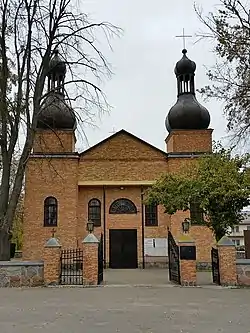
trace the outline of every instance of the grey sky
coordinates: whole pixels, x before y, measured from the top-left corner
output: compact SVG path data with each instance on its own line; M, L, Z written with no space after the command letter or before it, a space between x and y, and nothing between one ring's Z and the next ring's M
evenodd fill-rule
M109 102L113 107L112 113L101 116L101 120L96 122L99 128L87 128L86 133L91 146L110 135L113 129L117 131L122 128L165 151L165 140L167 133L165 126L165 118L170 108L176 101L176 79L173 72L175 64L182 56L181 51L183 47L182 39L174 37L181 34L184 26L187 34L195 35L200 29L204 30L193 9L194 0L177 0L173 1L159 0L85 0L81 8L90 14L92 18L97 20L108 21L124 29L124 35L119 39L112 40L113 52L103 50L112 66L115 75L103 87ZM188 51L188 56L197 63L196 80L196 89L208 83L205 66L209 66L215 62L211 42L204 41L194 44L195 38L187 40L186 44ZM214 129L214 139L218 140L225 136L226 121L222 115L222 106L216 101L206 102L202 101L201 97L197 96L198 100L209 109L211 117L210 127ZM203 7L205 12L211 11L218 0L196 0ZM87 144L79 141L77 145L82 151Z

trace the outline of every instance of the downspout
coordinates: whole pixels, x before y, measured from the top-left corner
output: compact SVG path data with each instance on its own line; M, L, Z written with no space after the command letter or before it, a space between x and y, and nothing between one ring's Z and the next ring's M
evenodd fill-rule
M144 231L144 211L143 196L144 198L143 186L141 186L141 218L142 234L142 268L145 269L145 256L144 239L145 238Z
M105 185L103 185L103 241L104 243L103 254L104 268L106 268L106 198Z

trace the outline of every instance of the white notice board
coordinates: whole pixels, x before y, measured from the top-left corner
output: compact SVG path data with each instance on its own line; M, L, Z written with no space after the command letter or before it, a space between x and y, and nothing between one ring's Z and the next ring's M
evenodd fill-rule
M167 238L145 238L144 241L144 250L145 256L167 256Z

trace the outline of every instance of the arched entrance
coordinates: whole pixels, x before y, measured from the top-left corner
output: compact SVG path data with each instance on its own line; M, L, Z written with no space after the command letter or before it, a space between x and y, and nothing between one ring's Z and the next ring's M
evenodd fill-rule
M138 258L137 235L137 229L133 228L126 228L126 223L124 228L109 228L109 267L118 269L119 268L126 268L132 269L138 267ZM126 198L120 198L112 202L109 209L109 214L116 215L119 220L121 220L121 215L137 215L137 210L136 205L130 200Z

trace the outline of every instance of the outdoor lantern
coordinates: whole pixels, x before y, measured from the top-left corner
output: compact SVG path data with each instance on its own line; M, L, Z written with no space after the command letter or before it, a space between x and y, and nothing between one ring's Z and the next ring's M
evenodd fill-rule
M189 220L187 219L185 219L182 223L182 228L184 233L188 233L189 232L190 224Z
M87 222L87 231L90 233L92 233L94 229L94 222L92 222L91 220Z

